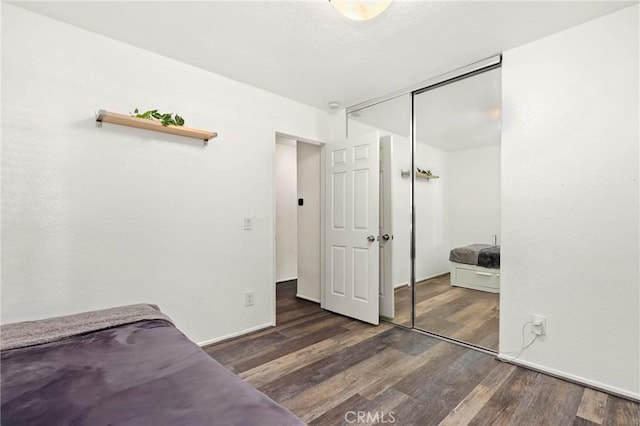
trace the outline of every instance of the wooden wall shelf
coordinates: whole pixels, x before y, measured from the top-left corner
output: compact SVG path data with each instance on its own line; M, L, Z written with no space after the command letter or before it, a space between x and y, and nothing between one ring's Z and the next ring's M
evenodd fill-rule
M163 126L160 122L152 120L139 118L103 110L99 110L96 114L96 122L100 123L104 122L126 126L176 135L203 140L206 146L208 141L218 136L217 132L208 131L181 126L177 126L171 125L167 126Z
M429 175L425 173L417 172L416 173L416 177L421 178L428 179L437 179L441 177L434 175Z

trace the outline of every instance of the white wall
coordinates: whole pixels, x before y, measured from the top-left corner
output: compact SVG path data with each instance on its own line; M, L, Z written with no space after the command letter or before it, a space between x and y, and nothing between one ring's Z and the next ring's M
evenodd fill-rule
M521 345L521 329L532 313L546 315L548 333L520 356L522 362L597 385L636 398L640 398L639 155L639 9L636 5L504 53L503 65L502 214L502 273L500 335L500 352L517 351Z
M411 212L410 190L411 183L410 178L403 178L401 174L402 169L411 170L411 145L409 139L398 135L393 134L392 139L392 195L393 234L394 234L392 258L392 280L395 287L409 284L410 276L411 256L410 234Z
M416 167L425 170L431 170L434 175L441 176L437 179L425 179L416 177L414 193L415 206L416 248L416 280L418 281L440 275L449 271L448 255L451 248L449 240L449 195L448 186L450 175L448 164L448 152L442 150L423 143L417 143L415 162ZM406 179L408 185L410 180Z
M297 278L298 247L297 198L297 141L276 136L276 143L276 272L276 282L291 280Z
M319 110L122 43L2 3L3 150L2 189L2 323L20 321L139 302L158 303L191 339L201 342L271 324L274 318L274 172L275 131L323 141L328 115ZM107 124L101 129L95 127L93 113L100 108L126 113L137 107L175 111L186 117L188 126L214 130L221 135L204 147L198 141ZM244 308L244 291L255 291L255 306ZM242 216L254 216L254 230L243 231Z
M448 178L449 184L449 213L450 247L454 248L476 243L493 244L493 234L500 240L500 223L501 219L500 210L500 189L501 185L500 174L500 145L457 151L448 152L449 168Z
M298 248L297 271L298 269L297 296L320 303L321 251L321 161L321 146L308 143L298 142L297 147L297 197L304 200L303 206L297 206Z

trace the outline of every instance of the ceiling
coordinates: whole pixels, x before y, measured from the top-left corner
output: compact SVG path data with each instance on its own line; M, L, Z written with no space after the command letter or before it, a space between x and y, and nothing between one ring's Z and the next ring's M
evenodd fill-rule
M449 152L477 148L485 146L499 145L501 140L501 69L497 68L420 93L415 96L414 105L416 141ZM409 139L411 126L411 97L407 94L349 113L349 126L355 121L367 125L366 129L372 128L404 137Z
M382 15L369 21L351 21L339 15L327 0L303 1L203 1L136 2L117 0L108 2L80 1L11 2L18 6L263 89L311 105L326 109L329 101L338 101L344 106L350 106L388 93L636 3L607 1L565 2L543 1L394 1Z
M501 138L501 69L495 69L475 76L424 92L415 96L414 105L416 117L416 140L446 151L456 151L500 144Z

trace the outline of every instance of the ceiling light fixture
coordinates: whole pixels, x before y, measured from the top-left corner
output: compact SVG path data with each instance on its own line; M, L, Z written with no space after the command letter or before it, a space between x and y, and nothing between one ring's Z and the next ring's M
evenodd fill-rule
M342 15L350 19L360 21L371 19L379 15L387 9L393 0L329 0L332 6Z
M489 113L491 117L497 119L501 118L502 112L502 111L501 107L495 107L491 109Z
M329 109L334 110L340 109L341 105L340 102L334 101L330 101L332 102L329 102L327 106L328 106Z

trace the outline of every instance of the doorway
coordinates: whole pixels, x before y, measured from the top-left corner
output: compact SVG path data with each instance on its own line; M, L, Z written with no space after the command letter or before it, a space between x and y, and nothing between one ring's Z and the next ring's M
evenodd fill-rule
M322 149L320 144L304 141L291 137L277 134L275 144L275 274L276 294L278 291L295 294L297 298L320 304L321 298L322 228ZM276 306L276 321L280 312L287 307Z

